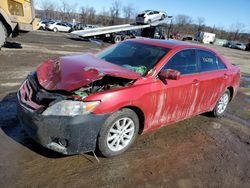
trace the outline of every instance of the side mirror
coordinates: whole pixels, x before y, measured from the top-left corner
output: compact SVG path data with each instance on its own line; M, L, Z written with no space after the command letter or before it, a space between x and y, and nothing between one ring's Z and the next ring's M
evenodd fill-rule
M167 69L162 71L159 73L159 76L160 80L165 81L167 80L165 79L177 80L181 79L180 78L181 73L179 71L171 69Z

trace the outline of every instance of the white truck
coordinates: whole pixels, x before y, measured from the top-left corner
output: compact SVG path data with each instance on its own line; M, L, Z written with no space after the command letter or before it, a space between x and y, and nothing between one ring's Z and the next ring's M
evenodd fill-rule
M131 24L127 24L111 26L102 27L85 30L80 30L71 32L71 34L76 35L82 38L97 38L101 39L105 41L110 41L114 43L120 42L120 41L135 37L133 31L137 30L141 30L141 33L142 37L165 39L164 33L163 32L160 27L160 25L165 24L166 20L166 19L158 21L145 25Z
M215 40L215 36L217 35L213 33L198 31L200 32L198 32L195 34L194 39L202 43L207 44L213 43Z

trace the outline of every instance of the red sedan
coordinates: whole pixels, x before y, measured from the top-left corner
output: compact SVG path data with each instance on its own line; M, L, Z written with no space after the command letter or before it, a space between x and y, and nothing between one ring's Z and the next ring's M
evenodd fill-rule
M38 66L36 70L28 76L17 93L18 101L18 112L21 124L28 134L40 144L55 151L65 154L75 154L98 150L106 157L117 155L128 149L138 135L185 119L206 112L210 112L215 116L222 116L228 104L235 96L239 88L240 76L240 70L212 49L196 45L174 41L135 39L116 44L94 55L88 54L56 58L48 60Z

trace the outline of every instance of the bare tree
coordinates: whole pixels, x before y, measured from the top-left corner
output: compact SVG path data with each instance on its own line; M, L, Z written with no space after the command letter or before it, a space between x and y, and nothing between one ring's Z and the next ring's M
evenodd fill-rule
M231 26L231 30L232 36L230 38L233 40L237 40L237 39L239 35L239 33L243 32L245 27L245 24L244 24L240 22L237 22Z
M198 17L197 19L198 31L201 31L205 25L205 18L201 17Z
M185 34L190 34L194 32L194 28L192 24L193 22L192 18L191 17L187 15L181 15L183 14L179 15L178 15L174 17L174 27L173 31L174 33Z
M123 6L123 12L125 20L125 22L127 22L131 20L131 17L135 15L135 9L133 8L133 4L130 3L130 4L125 5L127 6Z
M96 9L95 11L94 7L90 7L86 6L87 7L82 7L81 10L81 14L80 16L81 22L91 24L96 24Z
M105 8L104 7L98 17L97 23L100 24L105 25L109 25L110 23L110 15L108 11L107 12Z
M68 21L72 21L72 18L75 16L73 16L75 11L75 7L77 7L77 4L70 4L67 2L65 1L67 0L61 0L61 5L58 10L59 13L60 11L60 19L63 20Z
M56 5L52 2L48 0L42 0L41 3L41 9L45 10L44 11L44 15L43 16L48 19L55 19L56 15L55 16Z
M118 19L120 15L121 7L121 2L117 0L115 0L112 4L110 8L111 24L116 24L118 23Z
M174 19L175 24L182 26L184 25L191 24L193 22L191 17L187 15L179 14L181 15L177 15Z

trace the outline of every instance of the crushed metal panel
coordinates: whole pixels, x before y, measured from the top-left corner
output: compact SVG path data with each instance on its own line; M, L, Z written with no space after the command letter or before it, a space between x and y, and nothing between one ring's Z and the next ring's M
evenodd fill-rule
M134 80L140 78L141 76L140 74L132 71L125 68L102 60L97 58L90 54L85 54L83 55L71 56L67 56L59 58L51 59L41 64L37 68L37 77L39 82L42 87L48 90L62 90L71 91L80 88L80 87L88 85L93 82L101 79L106 75L123 78Z

